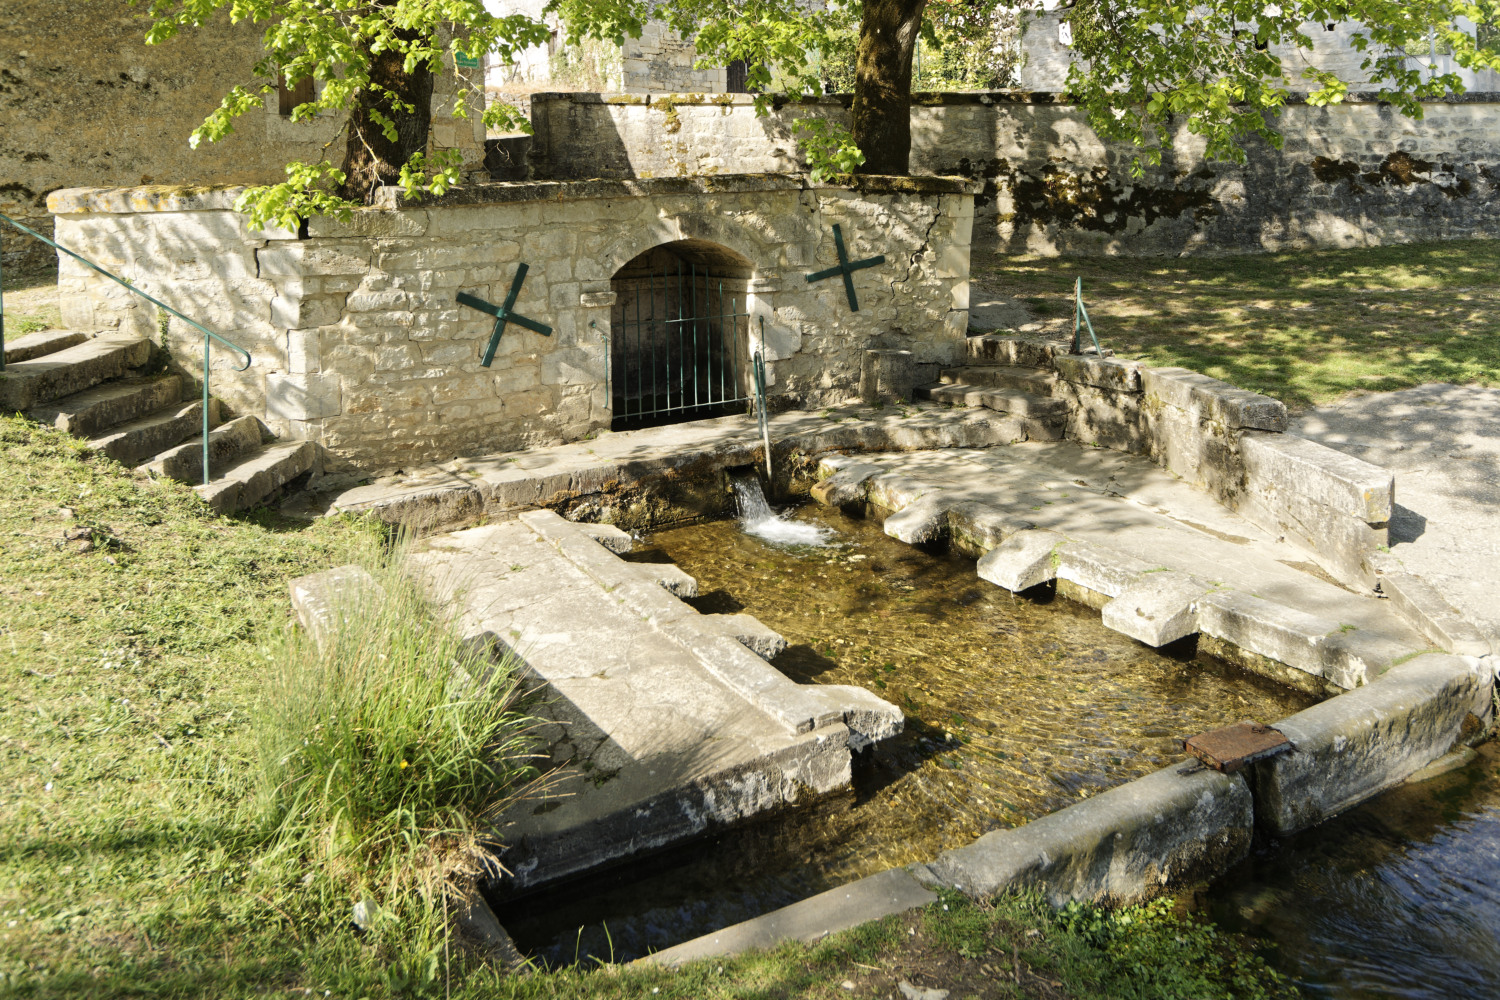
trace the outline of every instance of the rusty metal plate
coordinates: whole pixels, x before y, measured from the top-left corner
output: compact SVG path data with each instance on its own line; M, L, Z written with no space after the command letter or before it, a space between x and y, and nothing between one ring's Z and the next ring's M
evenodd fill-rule
M1292 745L1282 733L1266 725L1247 720L1230 726L1195 736L1183 741L1184 749L1208 766L1220 771L1234 772L1249 764L1290 750Z

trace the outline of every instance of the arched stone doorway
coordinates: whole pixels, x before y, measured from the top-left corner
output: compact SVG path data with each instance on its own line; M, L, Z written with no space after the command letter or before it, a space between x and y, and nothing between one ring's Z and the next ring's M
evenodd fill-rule
M741 255L718 244L700 240L683 240L660 245L638 255L619 269L610 282L616 297L611 313L610 386L613 430L630 429L742 412L747 401L750 378L747 346L749 329L748 287L754 265Z

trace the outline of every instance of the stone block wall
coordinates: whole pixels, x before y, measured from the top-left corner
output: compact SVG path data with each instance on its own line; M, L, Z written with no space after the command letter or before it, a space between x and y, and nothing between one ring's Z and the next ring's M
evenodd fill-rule
M224 13L166 43L148 47L143 39L150 20L125 0L6 0L0 13L0 211L50 236L52 220L46 206L46 195L57 189L83 186L264 184L282 180L284 164L293 159L318 160L324 144L337 137L341 121L332 115L295 125L280 115L276 95L268 95L264 114L245 115L227 139L191 150L188 138L232 86L252 82L254 63L262 57L261 26L231 23ZM434 140L437 147L461 149L472 167L482 167L484 132L476 114L465 120L450 116L456 77L444 73L434 84ZM55 251L2 225L0 244L5 267L47 271L55 266ZM473 79L483 93L478 69Z
M632 94L689 92L700 93L722 93L727 87L727 70L722 67L695 69L697 58L695 42L692 38L685 39L663 22L653 20L646 23L639 38L626 37L621 51L622 65L622 90Z
M1283 149L1252 140L1245 166L1203 159L1203 141L1181 128L1163 165L1131 177L1134 149L1102 142L1063 94L1004 91L984 93L917 95L912 110L914 172L976 178L986 185L977 203L974 245L977 252L1164 254L1234 252L1365 245L1500 235L1500 95L1481 93L1426 103L1423 120L1411 120L1370 95L1353 94L1344 104L1319 108L1293 98L1279 118ZM769 118L757 118L748 95L660 95L537 94L533 99L535 176L560 178L684 176L725 172L795 170L805 166L790 127L795 117L816 115L847 121L849 97L836 96L785 105Z
M1282 402L1180 367L1152 367L1119 358L1067 354L1068 343L988 335L968 340L971 361L1036 367L1057 372L1054 395L1070 404L1065 437L1085 444L1145 455L1181 479L1206 487L1216 499L1260 527L1303 548L1316 563L1347 587L1369 590L1376 585L1378 554L1388 549L1388 525L1394 500L1394 476L1387 470L1286 432L1287 414Z
M688 239L716 245L751 263L747 287L750 345L764 349L777 408L829 406L856 397L865 349L908 348L929 372L961 359L967 325L969 249L975 184L940 178L865 178L857 188L812 185L797 175L474 186L417 206L398 207L390 190L381 206L356 212L348 222L311 219L305 233L250 231L232 207L235 189L85 189L57 192L48 200L65 240L253 354L253 366L237 374L217 352L211 388L236 412L263 415L277 433L322 443L335 459L373 473L584 437L610 426L607 362L614 276L636 257L660 245ZM189 378L201 363L201 336L177 320L162 325L157 309L80 266L66 261L60 279L64 323L82 330L124 329L156 338ZM516 310L553 328L551 337L510 326L489 369L478 362L494 320L455 301L460 290L500 304L521 262L530 267ZM885 254L886 263L854 274L861 310L850 312L840 280L808 284L804 274L837 263L831 232L839 223L852 260Z

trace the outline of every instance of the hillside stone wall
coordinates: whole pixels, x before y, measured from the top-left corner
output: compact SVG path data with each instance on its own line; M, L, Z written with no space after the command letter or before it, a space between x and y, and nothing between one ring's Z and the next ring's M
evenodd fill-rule
M708 178L473 185L417 207L398 207L391 189L380 207L355 212L348 223L313 218L303 237L287 231L250 231L233 207L235 189L86 189L57 192L48 200L64 240L252 353L253 367L238 374L217 356L211 387L235 412L261 415L280 434L314 440L354 468L383 471L585 437L611 425L608 354L614 275L645 251L684 240L719 247L748 262L749 347L764 349L773 406L825 407L857 397L863 352L874 347L910 349L929 375L963 357L968 315L969 242L976 183L944 178L864 178L858 187L812 186L803 176L739 176ZM201 358L201 335L91 271L65 260L60 279L64 324L82 330L125 330L152 336L192 378ZM551 337L510 325L489 368L479 362L494 319L455 302L459 290L501 304L522 262L530 268L515 309L553 329ZM850 311L841 280L808 283L805 274L837 264L832 230L839 223L851 260L885 255L884 264L855 272L860 310Z
M1252 140L1246 165L1204 160L1202 140L1181 128L1162 166L1132 178L1133 148L1104 143L1091 131L1080 108L1056 94L1017 92L918 95L912 114L914 172L969 177L985 182L976 210L976 252L1165 254L1264 251L1314 247L1345 247L1500 235L1500 94L1478 94L1425 104L1425 118L1415 121L1365 94L1329 108L1291 102L1279 117L1283 149ZM649 177L802 169L805 165L790 128L795 118L814 114L847 122L848 97L838 96L785 105L769 118L756 118L751 97L740 95L647 95L535 94L533 175L558 177Z

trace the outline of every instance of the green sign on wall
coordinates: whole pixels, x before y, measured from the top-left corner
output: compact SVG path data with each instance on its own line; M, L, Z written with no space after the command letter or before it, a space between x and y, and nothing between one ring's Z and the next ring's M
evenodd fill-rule
M476 69L480 67L481 63L479 57L475 56L470 56L462 52L456 52L456 63L458 67L465 68Z

